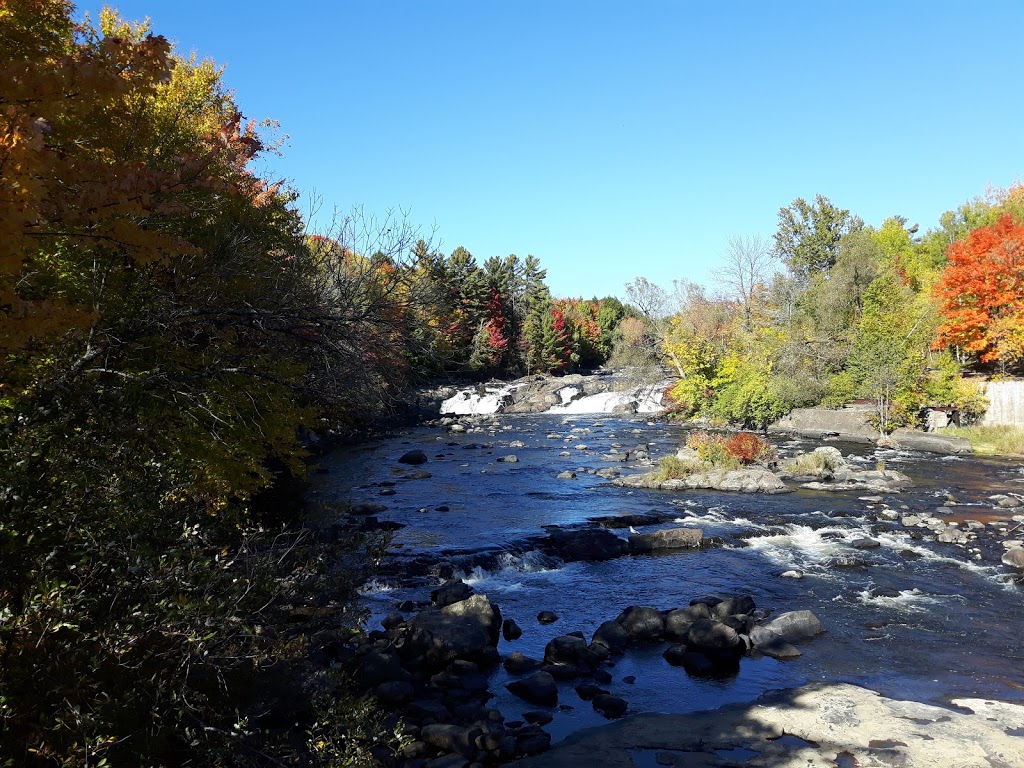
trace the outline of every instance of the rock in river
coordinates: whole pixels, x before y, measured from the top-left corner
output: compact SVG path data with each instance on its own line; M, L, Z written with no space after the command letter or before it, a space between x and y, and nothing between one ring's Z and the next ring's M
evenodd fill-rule
M426 463L428 459L426 455L422 450L417 449L406 452L397 460L400 463L415 465Z
M1024 570L1024 548L1020 547L1012 547L1005 552L1000 559L1002 563L1020 570Z
M700 529L682 528L673 528L650 533L630 535L628 543L630 553L634 554L647 553L665 550L680 549L700 547L703 540L703 533Z
M550 530L547 540L543 544L544 549L555 554L565 561L603 561L621 556L627 550L627 542L605 528L592 528L579 530Z
M780 477L767 469L751 467L737 470L714 470L694 473L682 478L665 480L660 478L659 473L649 473L617 478L612 481L614 485L625 487L664 490L710 489L735 492L775 494L791 492Z
M539 671L524 679L507 683L506 688L515 695L532 704L543 706L556 706L558 697L555 680L549 672Z

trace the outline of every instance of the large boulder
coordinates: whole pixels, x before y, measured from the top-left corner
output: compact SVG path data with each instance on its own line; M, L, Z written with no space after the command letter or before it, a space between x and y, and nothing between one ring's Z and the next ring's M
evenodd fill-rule
M943 435L915 430L901 428L895 430L890 437L901 448L924 451L949 455L960 455L973 453L973 449L969 441L965 438L948 435Z
M556 684L552 675L543 671L539 671L526 678L508 683L506 687L511 693L532 704L543 706L556 706L558 697Z
M436 589L431 592L431 601L433 605L439 608L467 599L473 594L473 589L460 579L454 579L446 582Z
M506 657L503 663L504 668L511 674L521 674L539 669L542 665L542 661L526 656L518 651L514 651Z
M711 611L705 603L697 603L686 608L675 609L664 613L665 636L673 640L684 640L691 626L700 619L708 619L712 616Z
M608 693L602 693L595 696L592 701L592 705L595 710L607 718L611 719L620 717L625 714L628 706L626 700Z
M792 432L805 437L817 438L830 437L840 437L848 442L873 443L877 437L877 430L870 425L868 419L872 412L871 408L857 407L849 407L841 409L809 408L794 409L789 414L768 427L770 432Z
M630 606L623 610L615 620L626 632L633 642L649 642L661 639L664 634L664 620L660 611L654 608L637 606Z
M476 749L473 740L474 735L470 729L458 725L437 723L424 726L420 732L420 739L444 752L457 753L464 756L474 756Z
M685 643L687 650L703 654L712 660L727 659L735 659L743 655L746 650L746 645L736 630L726 624L708 619L700 619L692 625L687 633Z
M478 594L470 596L466 599L441 608L441 613L446 616L465 618L478 622L487 632L492 645L496 645L501 631L502 621L500 609L489 601L486 595Z
M683 549L700 547L703 540L703 533L700 529L682 528L672 528L650 533L630 535L628 543L629 551L634 554L647 553L677 549Z
M629 633L621 624L614 620L610 620L602 623L597 629L592 638L592 644L605 646L613 654L622 654L631 643L632 639Z
M605 528L591 528L576 530L551 530L544 544L544 549L555 554L565 561L601 561L615 558L624 554L627 549L627 542Z
M584 639L575 635L563 635L550 640L545 648L544 659L545 664L563 665L575 668L580 673L590 672L597 667L598 661Z
M808 640L825 631L821 623L815 615L809 610L799 610L781 614L766 623L754 627L750 633L750 639L756 649L779 639L791 643Z
M407 628L402 637L400 652L406 661L430 669L443 667L456 659L489 662L497 660L496 648L501 624L500 611L483 595L475 595L462 601L451 604L440 609L433 608L422 611L407 624Z
M1024 548L1018 546L1007 549L1003 554L1001 558L1001 563L1020 570L1024 570Z
M402 682L410 680L410 673L403 668L398 654L385 650L371 649L368 653L355 657L349 662L352 667L353 676L358 684L365 688L373 688L387 682Z
M755 601L748 595L739 596L726 598L712 607L711 610L714 616L721 619L729 616L746 615L753 613L756 609Z

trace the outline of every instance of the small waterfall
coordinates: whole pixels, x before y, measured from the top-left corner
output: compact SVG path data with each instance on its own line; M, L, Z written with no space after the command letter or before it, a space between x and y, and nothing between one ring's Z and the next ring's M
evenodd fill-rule
M985 426L998 425L1024 425L1024 381L1002 381L998 382L989 382L986 387L986 395L989 400L989 406L982 418L980 423Z

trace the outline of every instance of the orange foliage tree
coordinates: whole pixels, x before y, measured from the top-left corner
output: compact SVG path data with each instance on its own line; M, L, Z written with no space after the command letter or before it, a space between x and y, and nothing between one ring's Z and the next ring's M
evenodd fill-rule
M949 247L947 266L934 290L944 319L938 330L935 348L953 348L976 355L981 362L1014 365L1024 359L1024 225L1008 213L992 224L975 229Z

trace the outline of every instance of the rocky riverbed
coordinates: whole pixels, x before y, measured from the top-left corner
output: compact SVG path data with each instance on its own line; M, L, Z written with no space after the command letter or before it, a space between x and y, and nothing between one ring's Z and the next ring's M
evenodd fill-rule
M645 414L554 414L539 415L449 415L442 422L328 456L311 495L312 501L349 508L337 525L390 528L395 539L379 577L363 589L374 632L364 641L337 650L339 662L388 672L363 682L406 719L412 765L494 764L553 745L578 743L572 734L621 716L631 722L651 712L685 715L726 706L725 713L753 710L769 691L786 689L796 702L808 685L857 686L869 697L912 701L949 710L955 700L1019 701L1024 684L1024 643L1012 620L1024 607L1018 583L1024 563L1024 472L1018 462L930 454L834 441L825 446L842 460L813 476L773 472L792 492L783 495L751 494L708 488L666 490L613 484L613 480L643 475L686 442L686 429L649 421ZM699 637L668 633L668 617L693 605L708 605L711 623L732 630L743 646L736 663L699 665ZM769 653L754 641L759 627L800 611L810 611L826 631ZM468 654L451 655L435 642L446 625L475 621ZM662 627L662 635L641 640L631 636L621 654L597 650L629 630L634 614ZM603 756L601 764L656 764L659 746ZM823 446L819 443L777 435L780 462ZM715 599L750 599L755 607L747 612L713 615ZM739 760L719 743L705 761ZM873 488L863 482L880 472L899 483ZM688 747L665 745L679 759Z

